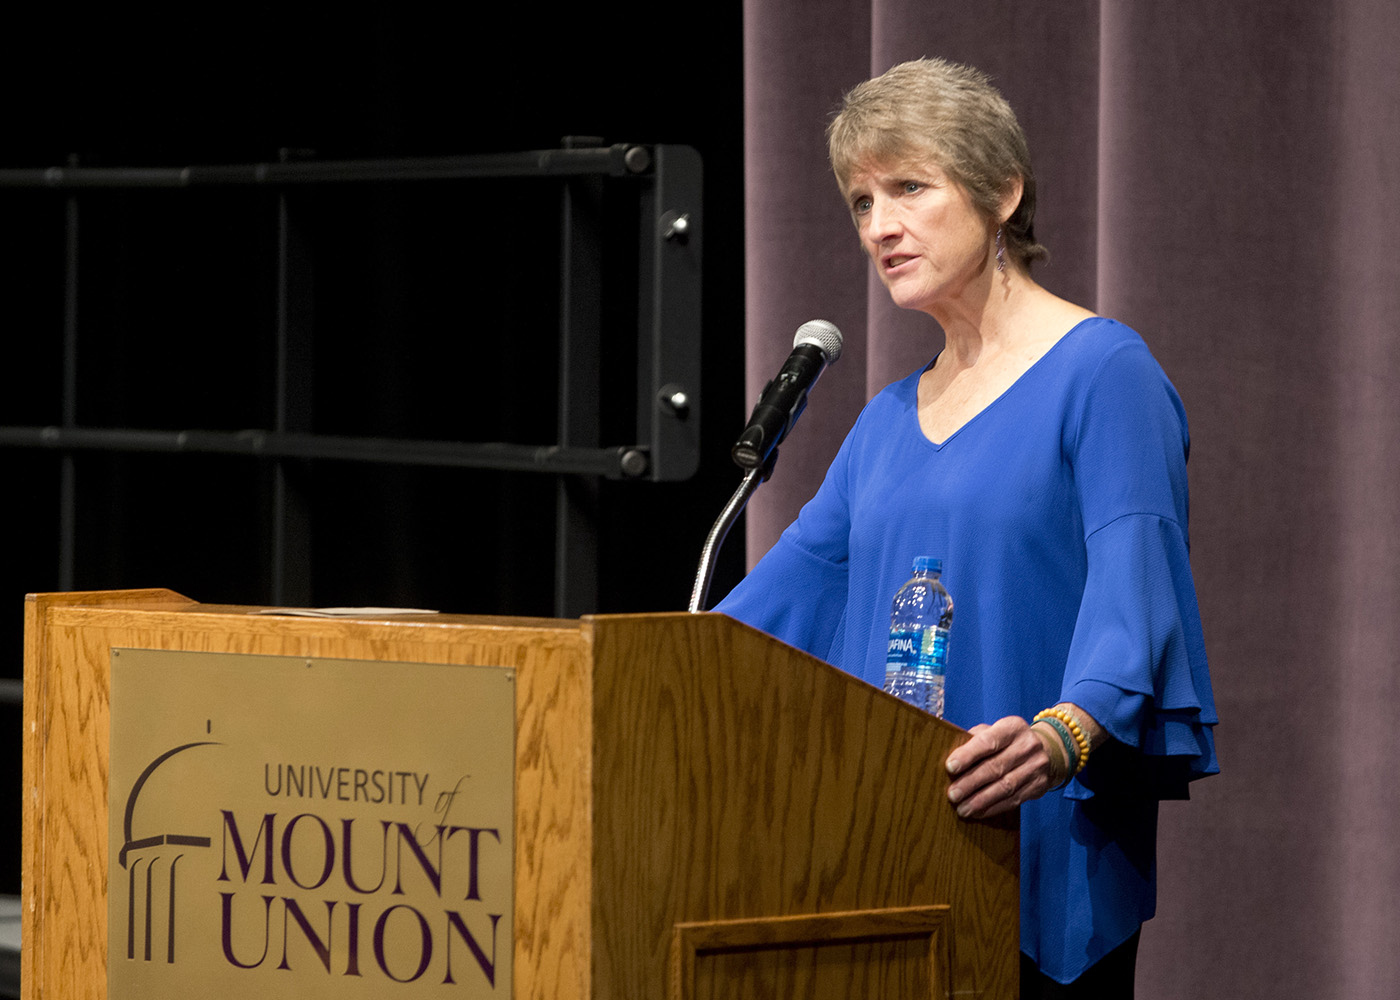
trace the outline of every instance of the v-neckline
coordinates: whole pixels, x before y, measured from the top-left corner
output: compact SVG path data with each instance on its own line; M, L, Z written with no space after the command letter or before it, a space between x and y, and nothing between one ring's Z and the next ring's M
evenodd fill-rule
M941 354L934 357L916 376L914 390L914 419L919 436L936 450L940 450L957 437L968 427L976 422L986 413L995 407L1054 354L1060 346L1086 324L1104 317L1093 315L1079 320L1062 335L1038 358L999 393L945 436L941 441L935 441L925 432L920 417L919 384L924 374L933 368Z

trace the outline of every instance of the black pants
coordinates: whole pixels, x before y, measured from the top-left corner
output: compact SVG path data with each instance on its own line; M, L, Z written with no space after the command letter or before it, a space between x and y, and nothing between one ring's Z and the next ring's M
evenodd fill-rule
M1061 984L1040 973L1032 961L1022 953L1021 957L1021 1000L1133 1000L1135 964L1140 936L1140 931L1109 953L1077 979L1067 984Z

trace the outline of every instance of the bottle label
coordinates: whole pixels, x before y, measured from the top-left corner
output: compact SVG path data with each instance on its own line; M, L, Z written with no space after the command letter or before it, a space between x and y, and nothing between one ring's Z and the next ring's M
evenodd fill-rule
M884 690L940 718L943 714L948 632L946 628L929 626L923 628L891 630L889 639Z
M934 675L940 677L946 674L948 629L940 627L931 627L923 630L920 658L930 672Z
M935 627L927 627L922 629L896 630L890 633L887 656L887 673L904 669L915 669L921 666L939 675L946 673L947 639L949 630Z
M928 633L933 630L919 629L895 630L890 632L887 657L887 673L914 668L920 659Z

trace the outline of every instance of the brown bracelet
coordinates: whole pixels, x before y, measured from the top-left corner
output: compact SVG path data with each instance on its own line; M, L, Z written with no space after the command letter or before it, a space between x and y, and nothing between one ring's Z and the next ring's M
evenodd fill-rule
M1075 761L1071 774L1077 774L1086 764L1092 748L1088 736L1076 718L1068 710L1058 707L1043 710L1035 716L1033 722L1049 722L1053 727L1057 722L1068 730L1062 737L1071 736L1078 752L1069 756Z
M1054 731L1059 738L1065 752L1066 770L1062 781L1054 787L1067 783L1073 775L1077 773L1078 755L1076 746L1069 730L1061 720L1055 717L1037 718L1032 724L1046 724Z

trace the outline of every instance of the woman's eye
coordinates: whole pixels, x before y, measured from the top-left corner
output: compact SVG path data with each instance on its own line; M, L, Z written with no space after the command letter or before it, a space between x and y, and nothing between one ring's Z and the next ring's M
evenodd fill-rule
M903 185L903 189L906 194L910 194L917 193L923 186L921 183L912 181L906 181Z
M859 214L863 214L869 211L871 206L871 199L867 197L859 197L854 200L853 205L853 211Z

